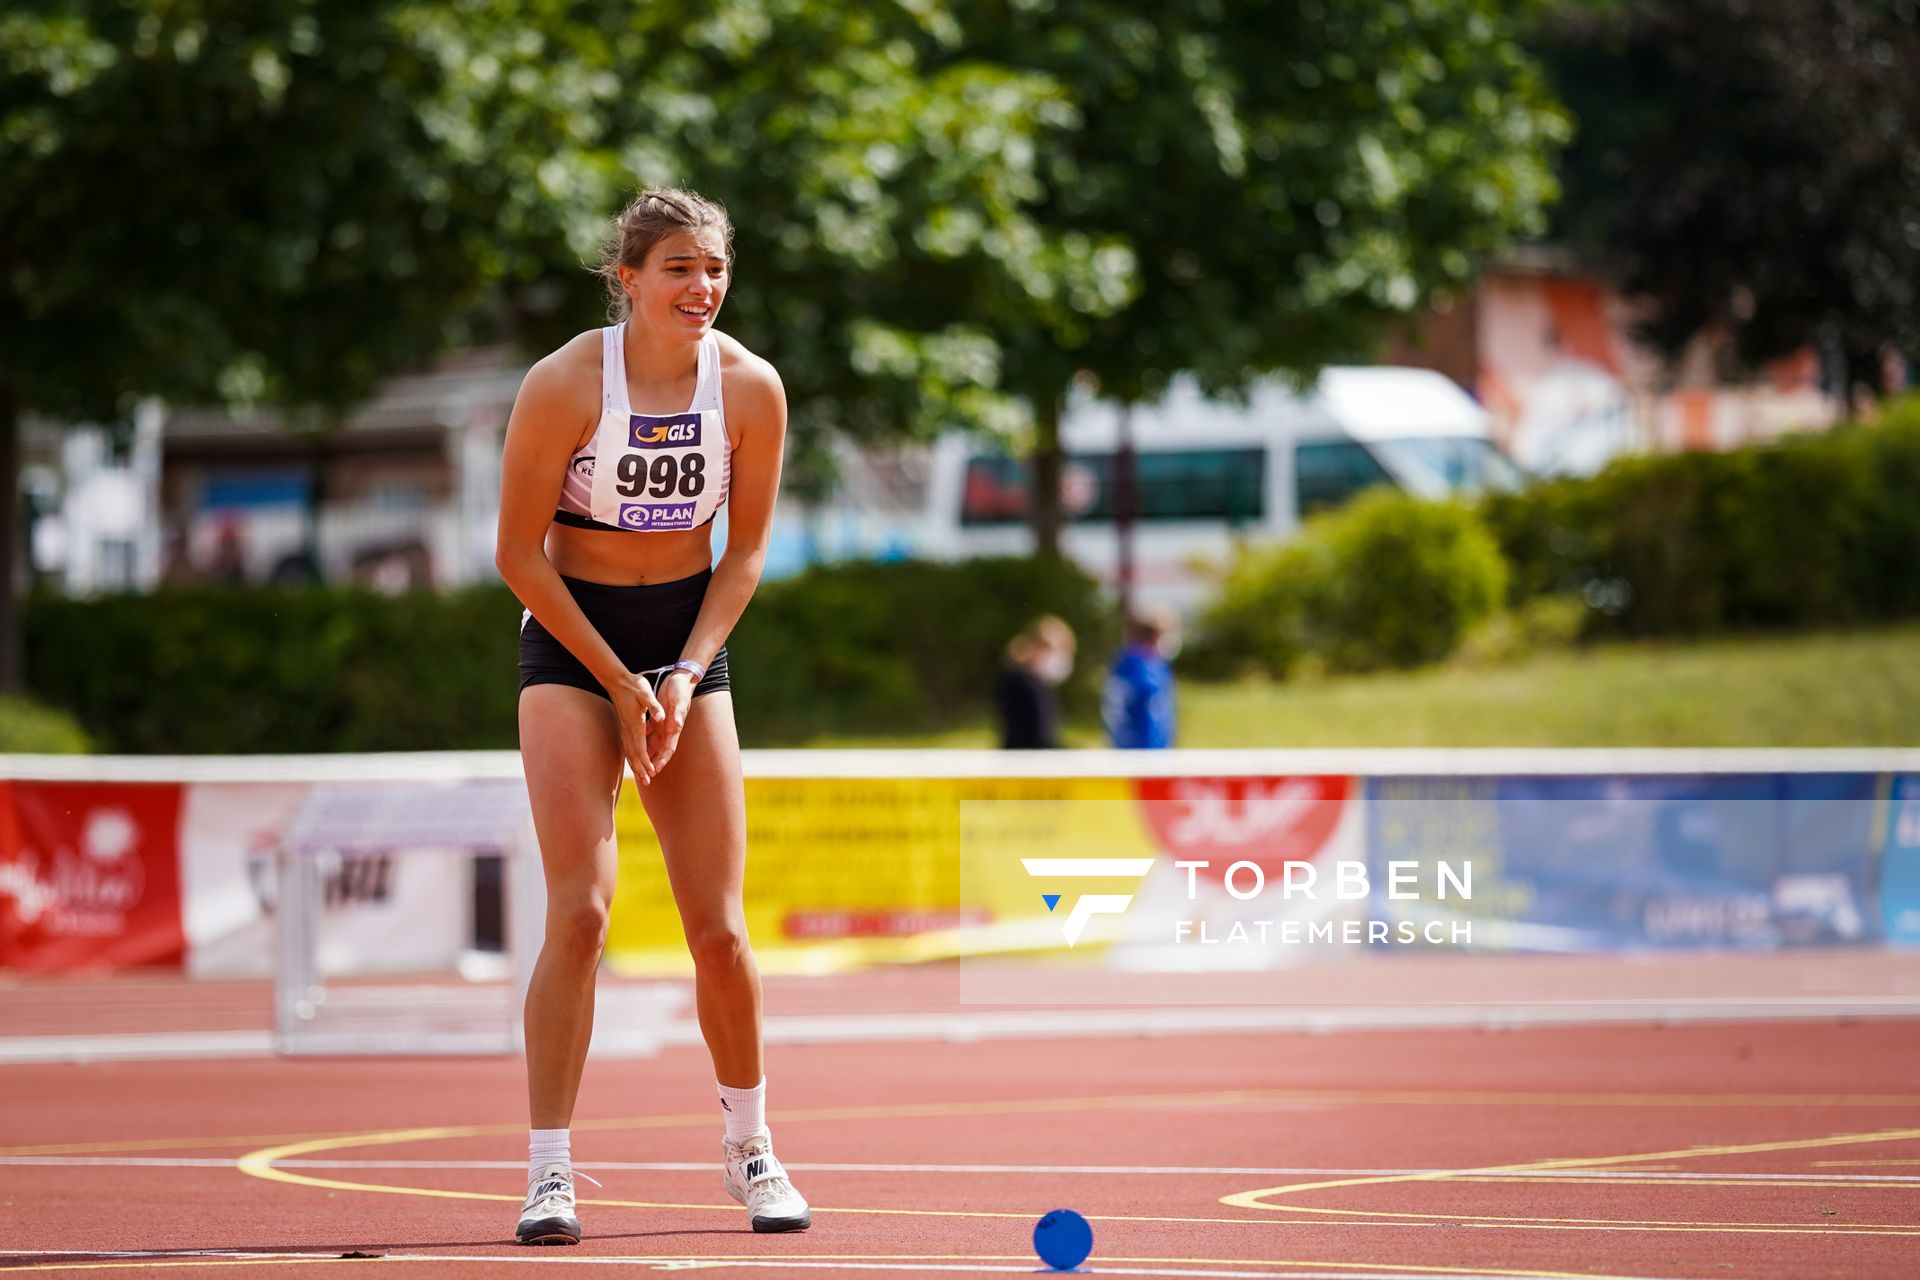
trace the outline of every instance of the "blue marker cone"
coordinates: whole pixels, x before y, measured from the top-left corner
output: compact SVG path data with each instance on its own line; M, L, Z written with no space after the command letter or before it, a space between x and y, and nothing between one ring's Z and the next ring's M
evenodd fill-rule
M1083 1216L1071 1209L1057 1209L1049 1212L1039 1220L1034 1231L1034 1246L1040 1259L1055 1270L1070 1271L1079 1267L1091 1253L1093 1238L1091 1227Z

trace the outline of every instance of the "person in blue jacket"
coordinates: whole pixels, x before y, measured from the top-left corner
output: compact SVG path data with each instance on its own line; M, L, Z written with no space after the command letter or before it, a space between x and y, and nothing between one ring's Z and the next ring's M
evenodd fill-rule
M1174 678L1169 659L1178 651L1178 617L1165 607L1147 606L1136 610L1126 624L1126 642L1109 669L1103 695L1103 718L1111 745L1124 749L1147 749L1171 747L1175 731Z

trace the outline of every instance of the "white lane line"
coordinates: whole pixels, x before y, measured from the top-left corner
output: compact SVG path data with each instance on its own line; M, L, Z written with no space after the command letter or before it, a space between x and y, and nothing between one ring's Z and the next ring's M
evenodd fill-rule
M1463 1175L1475 1172L1461 1169L1195 1166L821 1163L785 1162L792 1171L830 1173L1099 1176L1420 1176ZM1920 1184L1920 1175L1863 1173L1741 1172L1597 1169L1564 1168L1500 1170L1495 1176L1503 1180L1618 1180L1632 1182L1647 1179L1714 1182L1737 1181L1778 1181L1887 1184ZM525 1160L459 1160L287 1159L274 1162L276 1169L497 1171L525 1169ZM235 1160L214 1157L34 1156L0 1156L0 1166L67 1167L192 1168L229 1169ZM575 1167L587 1171L640 1172L709 1172L718 1166L714 1161L580 1162Z
M1068 1009L963 1010L923 1013L769 1016L763 1025L766 1044L902 1043L967 1043L1006 1040L1053 1040L1089 1037L1494 1028L1742 1021L1823 1020L1920 1016L1920 1000L1905 994L1835 996L1715 996L1552 1001L1493 999L1453 1005L1301 1007L1192 1006L1175 1008L1114 1005ZM212 1032L0 1037L0 1066L60 1062L168 1060L187 1058L244 1059L272 1057L275 1038L267 1031ZM662 1045L693 1048L704 1043L696 1021L677 1018L657 1028ZM595 1057L637 1057L634 1047L611 1043L591 1050Z
M266 1031L223 1031L217 1032L144 1033L115 1035L27 1036L0 1038L0 1065L40 1063L220 1058L225 1059L266 1058L274 1054L274 1036Z
M463 1262L638 1266L657 1271L757 1269L1016 1274L1053 1273L1034 1262L1008 1266L999 1258L970 1262L920 1261L908 1256L875 1260L771 1258L730 1258L554 1255L547 1250L538 1256L510 1253L475 1255L385 1253L378 1260L386 1262ZM1251 1270L1243 1268L1276 1265L1262 1262L1237 1263L1223 1258L1216 1265L1224 1269L1105 1265L1095 1256L1076 1273L1223 1280L1407 1280L1431 1273L1424 1268L1379 1271L1294 1269L1280 1270ZM0 1263L12 1264L57 1258L126 1259L130 1264L174 1258L273 1262L335 1258L330 1250L273 1253L206 1250L133 1252L46 1250L30 1253L0 1253ZM1559 1274L1510 1270L1497 1273L1447 1272L1447 1280L1552 1280ZM1651 1280L1647 1278L1613 1276L1607 1280Z

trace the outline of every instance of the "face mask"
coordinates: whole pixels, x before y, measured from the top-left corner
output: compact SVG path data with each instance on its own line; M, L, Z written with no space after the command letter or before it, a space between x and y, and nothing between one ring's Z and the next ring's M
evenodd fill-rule
M1050 685L1058 685L1064 682L1071 673L1073 664L1072 656L1057 650L1051 650L1036 657L1032 665L1032 670L1036 677Z

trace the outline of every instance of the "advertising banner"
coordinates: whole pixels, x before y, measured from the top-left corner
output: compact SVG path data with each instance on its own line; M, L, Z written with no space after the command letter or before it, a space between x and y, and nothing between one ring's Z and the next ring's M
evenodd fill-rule
M29 971L180 965L184 950L177 849L180 786L172 783L125 783L0 781L0 967Z
M1369 784L1368 843L1381 910L1404 919L1453 918L1472 923L1472 946L1573 952L1614 948L1752 947L1869 941L1879 935L1879 921L1868 909L1874 893L1872 841L1877 779L1869 774L1383 779ZM1472 892L1448 904L1403 900L1393 895L1394 871L1420 876L1441 859L1471 868Z
M1366 891L1340 893L1340 866L1365 870L1356 780L1341 776L1143 778L1136 783L1137 802L1156 860L1127 916L1113 962L1133 968L1179 970L1274 967L1304 958L1299 946L1312 946L1313 926L1360 920L1365 910Z
M1879 892L1883 930L1887 941L1909 946L1920 945L1920 775L1896 775L1889 780L1886 812L1880 833L1880 875Z
M196 783L187 788L182 819L182 876L186 897L187 970L193 977L230 979L268 977L273 970L277 858L281 837L318 784ZM322 975L338 976L440 972L453 969L472 944L472 860L452 855L345 851L319 855L321 881L318 959Z
M1048 896L1023 868L1023 857L1102 857L1152 860L1138 893L1140 910L1122 935L1103 930L1099 947L1077 953L1081 960L1105 955L1150 968L1174 939L1153 923L1175 912L1195 920L1241 905L1224 884L1231 864L1248 860L1278 878L1289 859L1308 863L1345 843L1360 861L1355 782L1345 777L1027 778L747 778L747 922L760 962L770 971L824 971L850 964L944 958L1001 951L1061 948L1061 895ZM657 838L630 789L622 797L616 821L622 855L607 953L615 965L631 973L685 972L690 965ZM1283 905L1290 914L1314 919L1353 909L1326 898ZM1195 964L1201 948L1182 947L1180 961ZM962 843L972 851L963 875Z

